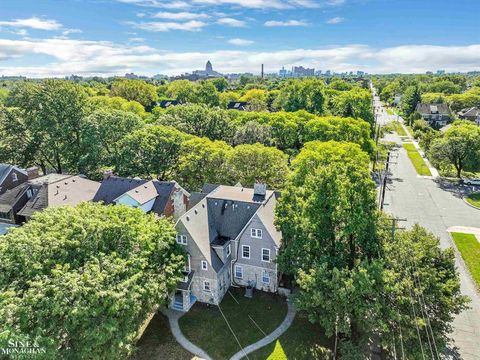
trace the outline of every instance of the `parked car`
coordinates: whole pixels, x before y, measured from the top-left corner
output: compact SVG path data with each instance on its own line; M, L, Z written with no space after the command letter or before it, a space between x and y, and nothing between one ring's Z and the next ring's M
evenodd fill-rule
M480 186L480 179L462 179L463 184L468 185Z

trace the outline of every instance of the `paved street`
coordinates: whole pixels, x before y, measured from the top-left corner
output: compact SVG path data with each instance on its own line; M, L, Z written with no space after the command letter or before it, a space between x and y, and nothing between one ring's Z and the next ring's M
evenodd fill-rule
M391 169L392 174L390 183L387 189L385 200L385 211L398 217L407 219L406 226L411 227L414 223L418 223L429 230L440 238L442 248L452 247L453 243L447 231L451 226L459 226L480 227L480 211L468 206L462 199L461 193L464 189L439 178L437 179L425 178L418 176L404 149L400 147L393 154ZM456 263L460 274L462 293L472 298L471 308L458 316L455 320L453 338L462 358L466 360L480 359L480 297L467 271L464 267L457 253L457 259ZM395 134L388 134L386 140L395 141L400 145L402 140ZM389 120L385 115L381 115L382 121Z

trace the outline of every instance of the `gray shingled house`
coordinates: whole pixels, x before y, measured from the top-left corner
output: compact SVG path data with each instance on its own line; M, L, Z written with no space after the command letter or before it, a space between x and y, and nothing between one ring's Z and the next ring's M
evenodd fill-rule
M430 124L434 128L438 129L446 125L451 121L451 117L449 108L447 104L443 103L434 104L422 103L418 103L416 107L415 112L419 113L422 118Z
M279 194L266 189L265 184L255 184L254 188L244 188L240 186L219 186L205 185L202 193L191 194L195 202L185 214L180 217L176 224L177 234L177 243L182 245L189 254L184 273L184 280L180 282L169 305L176 310L188 311L195 301L216 304L220 302L231 285L250 286L265 291L276 292L278 288L278 275L275 260L281 241L281 235L274 226L274 208Z

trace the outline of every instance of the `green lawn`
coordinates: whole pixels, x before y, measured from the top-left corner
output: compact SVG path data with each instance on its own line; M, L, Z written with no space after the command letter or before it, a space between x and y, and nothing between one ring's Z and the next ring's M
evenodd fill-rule
M480 208L480 193L473 193L466 197L467 202L476 207Z
M387 129L387 130L396 132L399 136L408 136L408 135L403 127L399 121L392 121L386 125Z
M227 292L220 305L223 312L243 348L259 340L279 326L286 316L287 306L285 299L273 294L255 291L253 299L244 298L244 290L231 288L230 290L235 299ZM193 343L205 350L213 359L222 360L227 359L240 350L239 346L228 327L217 306L208 306L204 304L196 303L187 314L180 318L179 323L183 334Z
M165 316L160 313L157 313L150 322L143 335L137 344L137 352L132 356L132 360L163 360L168 358L170 360L185 360L192 359L194 356L177 343L170 331L168 320Z
M310 323L303 313L297 313L296 317L290 328L276 341L249 355L250 360L292 360L331 359L331 350L333 347L332 341L328 340L324 335L323 330L320 326Z
M451 233L458 250L460 251L461 255L478 287L480 288L480 243L475 235L471 234L459 233Z
M407 151L409 157L418 174L421 175L426 176L430 176L432 175L428 167L423 159L420 154L415 147L413 143L404 143L403 146Z

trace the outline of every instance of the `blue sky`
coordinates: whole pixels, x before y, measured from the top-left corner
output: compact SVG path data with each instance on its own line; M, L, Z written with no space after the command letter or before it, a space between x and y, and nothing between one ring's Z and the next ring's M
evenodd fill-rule
M70 74L91 75L120 75L132 71L141 74L151 75L159 73L175 74L202 68L207 59L211 59L216 69L223 72L258 72L263 62L268 72L275 72L282 66L305 65L318 69L340 71L362 70L374 73L399 72L424 72L428 70L467 71L480 69L480 27L478 19L480 0L420 0L156 0L2 0L0 15L0 75L61 76Z

